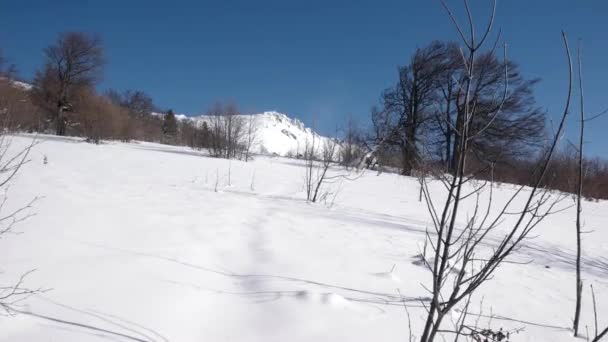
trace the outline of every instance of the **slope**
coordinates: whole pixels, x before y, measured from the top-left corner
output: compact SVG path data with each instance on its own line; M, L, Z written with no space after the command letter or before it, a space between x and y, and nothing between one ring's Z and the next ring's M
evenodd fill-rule
M365 173L355 181L330 185L340 190L333 206L306 204L303 192L303 167L291 159L259 157L250 163L209 158L189 149L144 143L90 145L77 139L42 137L44 141L33 150L31 161L11 186L8 205L16 207L35 196L45 196L35 206L36 215L18 225L19 234L0 240L1 277L3 284L28 270L38 269L27 278L27 286L52 289L17 304L21 313L14 317L0 317L0 341L342 341L407 340L408 322L402 306L404 302L410 307L414 335L421 330L426 292L420 284L429 282L429 274L416 263L429 222L425 207L418 200L417 180L389 174ZM472 311L484 314L479 324L508 329L525 328L511 341L574 341L568 330L574 297L572 208L553 215L538 228L538 238L528 242L517 255L519 261L533 261L525 264L505 264L493 280L481 289ZM608 202L585 202L586 227L593 232L585 236L585 281L595 285L601 312L607 312L608 288L607 231L600 229L608 223ZM514 190L506 184L496 193L496 201L504 200ZM591 323L591 306L585 303L582 322ZM14 147L28 143L27 136L14 139ZM432 190L439 198L442 185L432 184Z

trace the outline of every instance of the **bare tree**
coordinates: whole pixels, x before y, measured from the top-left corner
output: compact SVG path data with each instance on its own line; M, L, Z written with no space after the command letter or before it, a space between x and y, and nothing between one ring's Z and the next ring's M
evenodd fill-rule
M505 58L500 59L494 47L490 50L483 52L479 51L476 55L474 75L470 92L468 96L469 106L475 109L475 119L470 128L474 138L469 142L470 152L478 163L499 163L510 158L526 155L537 150L544 139L545 113L536 106L533 90L539 79L525 79L519 70L518 64ZM464 121L465 112L464 89L460 86L468 76L468 71L462 62L463 57L456 44L448 43L445 51L446 55L436 89L432 120L427 130L430 135L426 140L426 145L432 144L438 159L442 161L446 170L453 172L457 165L460 143L459 132ZM499 116L493 118L497 105L501 107Z
M13 80L6 78L4 79L0 78L0 121L5 129L12 131L23 131L32 132L37 131L41 124L42 118L39 108L33 104L30 98L28 90L22 88L16 85Z
M576 261L576 300L573 324L574 336L578 336L582 295L582 290L583 284L581 278L581 224L582 202L583 180L583 171L584 149L583 151L585 121L584 98L583 86L582 65L581 47L579 42L578 51L578 66L579 86L580 108L580 126L578 150L578 166L576 202L577 209L576 212L576 240L577 244Z
M462 55L456 43L435 41L415 52L409 64L399 68L399 80L395 86L384 91L381 98L381 109L373 112L372 121L376 135L376 144L382 144L383 152L400 153L402 174L411 175L414 168L421 163L419 154L433 152L437 160L441 160L446 170L453 171L457 164L460 142L459 132L464 121L464 89L458 85L464 84L468 71L462 62ZM480 164L497 163L507 158L524 155L538 148L543 139L545 113L536 107L532 89L538 80L527 80L522 75L517 64L509 60L500 60L493 49L476 54L474 75L470 92L468 96L469 106L475 109L475 119L470 128L474 138L469 143L469 151ZM497 107L501 105L500 116L492 117ZM508 82L509 88L503 87Z
M304 149L303 158L305 162L305 176L304 174L306 196L308 201L313 203L318 202L323 202L331 206L338 194L343 181L352 181L362 176L365 170L350 170L342 168L334 170L330 173L330 169L334 166L341 167L337 161L340 155L341 142L336 139L322 139L314 134L312 139L306 141ZM334 185L331 189L329 185Z
M259 130L258 115L250 115L246 117L246 128L244 152L245 156L245 162L249 161L252 152L252 148L258 144L258 134Z
M41 120L39 110L32 102L29 94L29 90L17 81L17 67L13 64L9 64L0 50L0 117L1 127L12 131L21 130L32 132L38 129Z
M427 232L427 241L432 250L432 259L424 261L432 276L432 285L428 289L431 297L421 338L422 342L434 341L439 333L450 333L459 336L464 335L463 330L467 325L462 317L458 327L453 330L442 326L444 318L460 303L465 302L463 312L467 310L471 297L479 287L490 279L496 270L520 245L529 235L531 231L549 215L555 211L555 206L564 198L554 197L539 186L545 175L562 133L569 110L572 87L572 66L567 39L563 32L563 38L568 60L570 79L565 107L555 135L550 141L546 153L533 169L534 183L527 192L523 192L524 186L519 187L509 200L493 214L493 180L486 182L471 182L473 178L466 171L474 139L490 127L501 114L502 104L506 102L507 82L495 97L502 98L486 116L490 119L481 127L476 126L476 116L480 114L471 98L474 91L478 54L491 33L495 15L496 1L493 1L490 19L480 38L476 35L468 2L464 1L469 30L467 36L444 1L442 3L454 25L465 47L461 57L467 75L458 85L462 90L464 120L456 127L459 138L458 159L454 174L448 177L438 176L447 189L446 200L438 207L428 189L427 181L423 178L423 195L433 222L434 232ZM468 198L475 200L473 212L463 213L462 207ZM483 190L489 190L489 198L482 203L480 199ZM503 232L496 243L490 237L499 230ZM465 227L458 227L457 220L466 215ZM516 218L511 223L503 224L507 215L512 215ZM512 209L519 200L523 200L523 208ZM504 74L508 74L508 64L503 62ZM488 250L484 245L492 246ZM506 62L506 46L504 52Z
M16 209L6 210L6 205L9 199L9 193L8 189L11 181L28 161L29 154L36 142L35 138L28 144L24 147L15 149L12 145L12 137L6 133L5 129L0 129L0 188L2 192L0 203L0 240L13 233L16 225L32 216L31 210L37 198L32 199L32 200ZM18 301L22 300L26 297L39 291L30 289L24 286L24 280L32 271L23 274L17 281L10 285L6 285L4 280L0 281L0 308L8 314L12 313L12 305Z
M229 159L240 157L243 153L246 142L244 138L246 131L246 123L243 116L239 115L236 106L232 104L224 105L217 102L207 114L208 118L210 122L209 126L211 138L211 151L213 156Z
M608 337L608 326L604 328L601 332L598 328L598 318L597 305L595 293L592 285L590 285L591 290L593 307L594 313L594 331L593 338L592 342L598 342L604 338L604 337ZM588 339L589 341L589 337L588 335Z
M105 96L107 97L115 104L130 110L134 116L141 117L147 117L153 112L158 110L153 100L149 95L142 91L129 89L121 93L113 89L106 90Z
M545 112L536 107L533 91L534 86L539 80L525 80L520 72L517 64L505 58L501 61L496 55L493 49L476 57L476 65L473 83L469 97L470 105L476 112L470 128L473 137L469 143L470 151L476 162L484 164L492 163L496 164L508 157L524 156L539 149L543 143L545 124ZM455 106L457 108L455 120L448 122L447 128L455 127L450 166L451 170L455 169L458 159L460 143L459 126L463 123L465 114L463 105L462 92L457 92Z
M197 120L187 119L181 121L179 126L179 141L182 145L186 145L192 148L197 149L210 148L210 134L207 121L198 122Z
M328 175L328 171L334 161L336 155L338 143L332 139L328 139L322 143L314 134L311 141L306 141L304 153L305 166L305 188L307 196L307 201L315 203L320 197L320 191L324 182L327 180Z
M82 135L86 138L88 142L96 143L100 143L102 139L115 139L125 141L130 140L133 136L133 124L135 119L131 116L126 108L114 104L111 100L104 96L99 96L90 88L81 88L76 90L73 96L73 101L77 110L78 122L73 128L74 133Z
M164 118L157 115L150 115L154 112L161 112L162 110L158 108L151 97L141 90L127 90L122 92L112 89L108 89L104 94L112 103L127 110L129 115L128 136L131 139L159 142L163 141L162 122Z
M365 153L365 143L356 121L351 114L348 118L344 132L344 136L341 142L340 150L340 163L348 169L349 168L357 165L362 157Z
M68 121L64 113L74 111L73 97L76 89L93 86L98 80L104 63L103 52L100 39L96 36L80 32L67 32L60 35L56 43L48 47L44 51L46 63L43 69L36 74L35 81L35 92L40 103L52 113L57 135L65 135Z
M397 146L401 149L402 156L402 174L411 175L419 153L420 138L422 126L431 118L429 114L435 95L438 80L444 69L449 50L449 45L439 42L433 42L427 47L418 49L407 66L400 67L398 71L399 79L396 85L384 91L382 95L382 113L385 117L383 123L388 129L381 138L383 144Z

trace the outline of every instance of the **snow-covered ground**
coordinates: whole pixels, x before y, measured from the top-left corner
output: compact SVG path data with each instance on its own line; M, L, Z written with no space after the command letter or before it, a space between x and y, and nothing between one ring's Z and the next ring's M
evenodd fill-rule
M0 287L18 279L23 272L36 269L26 280L26 286L50 290L17 303L21 313L13 317L0 317L0 341L408 341L409 331L402 299L409 305L413 334L419 336L425 315L419 299L428 296L421 284L429 284L430 275L415 262L430 223L426 208L419 200L417 180L390 174L365 173L359 179L332 184L332 190L341 189L331 203L310 204L304 202L304 169L298 161L280 158L258 157L251 163L208 158L186 148L145 143L92 145L68 138L40 137L44 141L33 149L30 161L10 186L8 206L17 207L36 196L43 196L32 211L37 214L16 226L20 233L0 239ZM490 323L493 328L524 328L512 341L575 341L569 330L574 304L574 209L552 215L538 227L536 234L514 258L532 263L502 265L495 277L481 288L471 311L494 317ZM585 229L593 232L584 235L584 269L585 291L582 322L592 330L592 309L587 284L594 283L601 326L608 323L608 202L584 202ZM496 193L496 202L504 201L514 189L504 184ZM16 137L12 148L26 145L28 137ZM442 186L432 183L432 190L439 198ZM489 319L482 317L479 323L485 327Z

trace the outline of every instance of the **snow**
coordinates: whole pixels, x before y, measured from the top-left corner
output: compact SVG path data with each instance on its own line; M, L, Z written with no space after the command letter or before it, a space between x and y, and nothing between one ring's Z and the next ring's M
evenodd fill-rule
M10 186L8 206L16 208L37 196L43 197L35 204L34 216L16 226L19 233L0 239L0 287L30 269L37 269L26 280L27 287L49 289L16 304L21 313L13 317L0 316L0 341L356 341L401 341L409 339L408 324L402 301L408 304L414 335L419 336L425 314L419 300L429 296L421 284L429 284L430 276L419 260L426 229L431 224L424 204L418 201L418 181L392 174L365 173L355 180L329 186L341 189L334 203L307 204L303 187L304 168L298 160L257 156L251 163L210 158L186 148L147 143L106 143L94 146L75 138L40 137L42 143L34 147L30 161ZM473 312L496 316L491 321L493 329L525 328L511 341L575 341L569 330L574 303L574 211L573 207L549 217L535 230L538 237L527 242L514 258L532 263L503 265L492 280L480 288L471 306ZM588 285L593 283L598 300L599 326L608 325L608 230L608 202L584 202L585 227L583 276L585 283L582 323L591 327L593 320ZM504 202L514 189L504 184L494 192L497 203ZM15 137L12 149L29 143L30 136ZM430 184L432 193L441 197L441 184ZM485 327L489 319L482 317L479 322Z
M12 84L17 87L27 91L31 90L33 87L31 84L19 81L12 81Z
M255 142L251 149L256 153L283 156L303 154L307 143L312 143L314 138L315 145L321 147L329 138L320 135L310 128L305 126L303 122L297 119L289 117L288 115L274 111L266 111L266 112L255 114L243 114L238 116L243 118L246 123L253 117L257 129ZM204 122L209 123L210 117L205 115L195 116L188 116L184 114L176 114L176 119L181 121L186 120L191 120L200 126ZM157 116L164 115L159 113L151 113Z
M256 147L256 151L260 153L265 152L282 156L303 154L307 143L311 144L313 141L320 146L330 138L321 136L310 128L306 127L301 121L291 118L284 114L270 111L259 114L254 114L256 123L258 127L258 139ZM244 115L247 120L249 115Z
M29 83L24 82L15 80L13 79L9 79L10 83L14 86L23 90L28 91L32 89L33 87L33 85ZM2 76L0 76L0 80L7 80L7 78Z

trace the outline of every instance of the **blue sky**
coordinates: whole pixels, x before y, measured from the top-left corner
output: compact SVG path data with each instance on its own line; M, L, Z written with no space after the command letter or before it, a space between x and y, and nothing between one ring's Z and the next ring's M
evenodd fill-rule
M438 1L429 0L323 1L233 0L215 1L175 0L171 1L115 0L5 0L0 3L0 47L11 62L16 63L23 78L30 79L43 62L42 49L54 41L59 32L77 30L99 33L103 40L108 61L100 88L141 89L150 94L160 106L191 115L203 113L215 100L233 100L245 112L276 110L296 117L326 133L331 133L351 115L368 125L369 108L378 102L380 91L394 83L397 65L404 64L415 49L435 39L446 40L458 38ZM608 108L605 82L608 78L608 2L600 0L575 1L571 0L499 0L496 28L502 28L504 40L509 44L509 57L520 63L525 76L542 78L536 92L538 104L556 116L562 110L567 78L560 29L566 30L574 47L578 38L583 39L587 112L594 113ZM608 115L589 124L587 139L590 153L608 158ZM482 25L489 9L487 0L471 0L478 25ZM461 1L447 1L462 20ZM573 116L567 136L574 139L577 127Z

